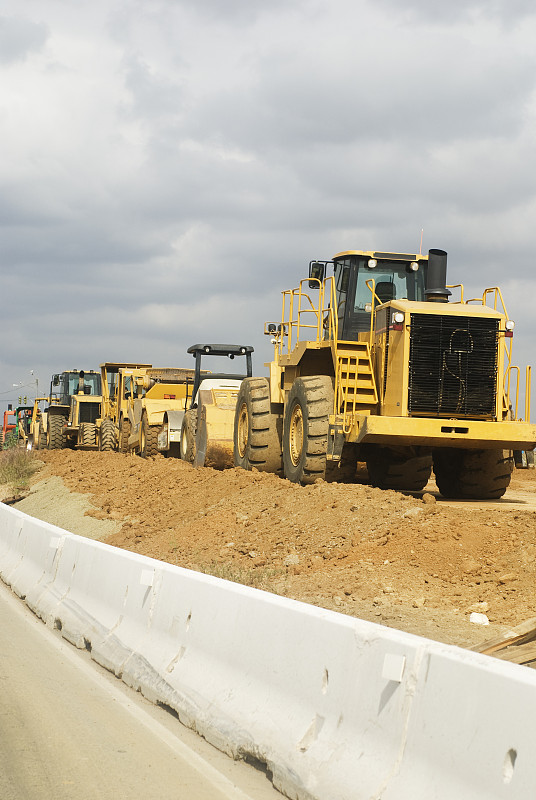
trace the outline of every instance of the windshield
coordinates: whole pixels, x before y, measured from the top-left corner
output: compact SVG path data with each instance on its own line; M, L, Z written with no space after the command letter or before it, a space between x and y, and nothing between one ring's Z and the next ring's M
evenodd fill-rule
M359 259L356 290L354 304L354 311L365 310L365 305L371 302L372 297L371 290L367 285L367 280L372 287L371 279L375 280L375 292L377 296L376 303L397 299L405 299L413 301L425 301L424 270L421 268L415 272L410 270L408 264L397 262L381 262L375 269L367 268L365 259Z
M372 293L371 288L373 279L376 297L375 304L396 300L405 299L412 301L425 301L425 287L426 265L420 261L418 271L411 270L409 261L378 261L377 266L373 268L368 267L369 258L353 255L336 261L334 265L337 304L338 332L339 338L351 341L357 339L359 333L370 329L370 310L365 309L372 303Z
M100 375L96 373L90 374L86 373L84 377L84 385L90 387L90 391L89 394L94 395L100 395ZM71 372L69 375L69 379L68 394L71 395L78 393L79 379L79 374L75 372Z

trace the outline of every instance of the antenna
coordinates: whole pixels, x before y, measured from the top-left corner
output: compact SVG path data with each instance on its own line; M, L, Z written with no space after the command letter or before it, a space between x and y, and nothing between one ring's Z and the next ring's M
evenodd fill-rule
M421 228L420 243L419 252L419 256L423 255L422 254L422 250L423 236L424 229L422 228Z

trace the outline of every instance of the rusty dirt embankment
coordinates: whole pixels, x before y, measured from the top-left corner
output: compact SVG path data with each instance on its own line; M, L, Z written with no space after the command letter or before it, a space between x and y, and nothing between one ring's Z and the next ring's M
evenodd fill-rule
M382 491L363 484L317 484L304 488L272 475L240 470L195 469L180 460L158 457L145 461L134 455L71 451L38 452L44 464L35 477L29 496L15 507L80 534L100 538L113 545L194 569L446 642L466 646L474 645L536 614L536 470L516 471L505 499L492 503L444 502L438 497L432 482L422 496L407 496L391 491ZM468 621L472 610L487 614L491 626L482 627Z

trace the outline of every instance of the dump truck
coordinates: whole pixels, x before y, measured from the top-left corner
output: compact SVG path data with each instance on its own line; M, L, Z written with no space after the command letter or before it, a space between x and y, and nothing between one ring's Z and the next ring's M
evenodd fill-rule
M291 481L308 485L319 479L353 480L358 461L366 463L371 484L380 488L413 491L423 490L433 471L440 494L453 498L497 499L503 495L510 481L514 450L532 451L536 443L536 426L530 423L530 367L527 371L523 421L518 418L519 370L512 362L513 321L508 316L499 287L486 288L480 297L465 299L463 284L446 285L447 253L433 248L427 255L353 250L338 253L331 261L312 261L308 276L294 289L284 291L281 322L266 323L265 330L274 343L274 360L268 364L269 377L244 379L237 401L234 430L234 464L249 470L279 471ZM460 298L452 301L452 288Z
M157 438L164 420L172 417L175 412L184 412L188 389L193 386L194 370L183 368L158 368L148 364L105 363L101 367L102 384L106 387L103 406L104 417L101 422L101 449L106 450L117 449L122 452L136 452L145 458L159 453Z
M181 458L197 466L210 466L221 468L233 465L233 440L234 418L237 397L242 380L252 375L252 355L254 348L249 345L203 343L193 345L186 351L195 358L194 378L183 413L166 413L158 439L158 447L162 450L179 445L179 453ZM239 358L245 359L245 370L239 373L218 372L214 373L200 368L206 358L215 356L232 360Z
M79 447L85 449L91 449L96 447L97 422L101 415L101 392L100 375L94 371L72 370L52 375L49 395L46 399L46 407L41 414L37 440L40 448L46 443L47 449L60 449L66 447Z

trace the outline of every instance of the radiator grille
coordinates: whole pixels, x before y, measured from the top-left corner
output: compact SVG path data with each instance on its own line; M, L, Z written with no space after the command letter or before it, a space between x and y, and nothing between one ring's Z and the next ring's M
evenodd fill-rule
M498 336L499 320L489 318L411 314L408 410L410 414L420 414L459 417L489 418L495 415L496 401Z
M79 422L90 423L95 423L96 419L100 417L100 403L92 402L86 403L80 403L79 418Z

